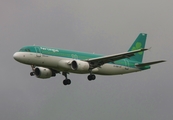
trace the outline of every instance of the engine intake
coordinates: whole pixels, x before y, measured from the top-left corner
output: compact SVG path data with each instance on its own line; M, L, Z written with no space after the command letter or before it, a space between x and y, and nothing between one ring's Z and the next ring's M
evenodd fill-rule
M35 67L34 73L35 71L35 75L39 78L40 78L44 79L49 78L53 76L55 76L55 75L50 69L42 67L37 67L36 69Z
M89 63L84 61L78 60L74 60L71 62L71 66L72 70L81 71L88 71L90 67Z

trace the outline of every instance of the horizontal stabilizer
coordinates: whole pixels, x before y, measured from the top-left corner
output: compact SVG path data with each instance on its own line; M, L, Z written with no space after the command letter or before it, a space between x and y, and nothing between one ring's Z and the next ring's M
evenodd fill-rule
M161 61L148 62L146 63L136 64L136 67L144 67L149 65L158 64L156 63L167 62L164 60L159 60Z

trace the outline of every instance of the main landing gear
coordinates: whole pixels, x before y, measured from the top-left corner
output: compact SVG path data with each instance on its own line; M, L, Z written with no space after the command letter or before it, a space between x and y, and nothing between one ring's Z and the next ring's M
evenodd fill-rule
M96 79L96 76L94 74L90 74L89 76L88 74L88 80L91 81Z
M71 84L71 80L67 78L67 73L65 72L63 72L62 75L65 76L65 80L63 80L63 84L66 85L70 85Z
M96 77L92 72L92 70L88 70L90 71L90 75L88 75L88 80L91 81L96 79Z
M70 85L71 84L71 80L67 78L67 74L69 74L67 72L63 72L62 75L65 76L65 80L63 80L63 84L66 85ZM90 74L89 76L88 74L88 80L91 81L96 79L96 76L94 74Z

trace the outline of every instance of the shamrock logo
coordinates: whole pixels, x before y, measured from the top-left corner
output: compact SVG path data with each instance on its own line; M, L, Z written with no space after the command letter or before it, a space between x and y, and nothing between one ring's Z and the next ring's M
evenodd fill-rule
M142 48L142 43L138 42L136 44L132 49L133 50L137 50ZM137 53L141 55L144 53L142 52Z

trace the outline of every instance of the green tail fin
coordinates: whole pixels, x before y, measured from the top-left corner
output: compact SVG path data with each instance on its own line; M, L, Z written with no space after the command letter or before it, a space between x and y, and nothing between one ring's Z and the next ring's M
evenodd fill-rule
M139 49L146 47L145 46L147 36L148 35L144 33L140 33L132 45L128 51L131 51ZM140 53L136 53L135 56L130 57L130 59L140 62L142 62L143 57L144 53L145 52L138 52Z

